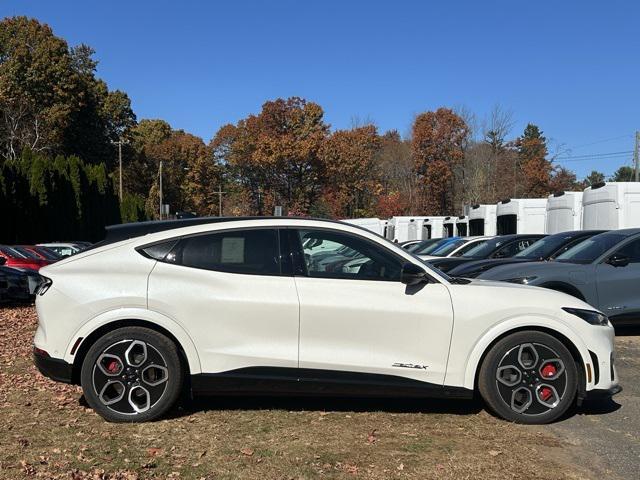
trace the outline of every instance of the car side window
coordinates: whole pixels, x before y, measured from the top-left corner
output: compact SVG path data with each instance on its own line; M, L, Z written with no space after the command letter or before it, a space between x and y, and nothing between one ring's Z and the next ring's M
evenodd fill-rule
M508 258L512 257L516 254L523 250L535 242L535 240L531 239L522 239L509 243L497 251L494 255L495 258Z
M629 258L629 263L640 263L640 239L631 242L625 245L618 250L616 254L625 256Z
M308 277L343 279L393 281L400 281L401 263L393 254L372 242L354 235L319 229L317 230L298 230L298 237L304 258L303 262Z
M200 269L233 273L260 275L281 275L278 235L278 231L274 229L249 229L247 230L231 230L182 238L178 243L164 258L164 262Z

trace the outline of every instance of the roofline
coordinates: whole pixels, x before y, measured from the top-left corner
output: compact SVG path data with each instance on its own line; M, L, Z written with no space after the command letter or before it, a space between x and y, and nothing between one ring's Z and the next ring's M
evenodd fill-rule
M105 227L106 233L105 239L99 243L100 246L134 238L149 234L172 230L186 227L210 224L214 224L239 221L274 220L280 220L319 221L329 223L344 225L369 231L357 225L337 220L323 218L307 217L294 217L284 216L280 217L270 216L238 216L236 217L200 217L170 220L159 220L110 225Z

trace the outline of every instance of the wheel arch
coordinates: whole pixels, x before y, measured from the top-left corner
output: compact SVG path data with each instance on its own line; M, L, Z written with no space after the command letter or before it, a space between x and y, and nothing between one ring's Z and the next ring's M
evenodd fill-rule
M545 288L561 292L575 297L585 302L585 297L583 293L575 286L571 284L561 281L551 281L540 285L541 288Z
M72 365L72 379L75 384L79 381L82 363L90 347L100 338L107 333L116 329L124 327L135 326L148 328L164 335L175 343L185 369L185 379L191 374L201 373L200 363L194 343L181 326L164 316L152 315L155 319L143 314L136 315L131 312L122 312L116 316L112 313L104 314L85 325L73 336L73 343L67 350L66 358ZM77 339L81 339L74 354L70 353Z
M590 359L588 351L585 346L579 345L571 336L569 332L562 332L544 325L518 325L501 332L493 337L486 346L480 347L481 351L477 352L479 345L476 346L476 361L471 361L472 353L465 377L465 387L472 389L477 390L478 380L479 374L483 363L488 353L499 341L508 336L521 331L535 331L545 333L555 338L565 345L571 354L576 364L579 376L578 393L579 398L583 397L586 391L587 381L585 369L585 365Z

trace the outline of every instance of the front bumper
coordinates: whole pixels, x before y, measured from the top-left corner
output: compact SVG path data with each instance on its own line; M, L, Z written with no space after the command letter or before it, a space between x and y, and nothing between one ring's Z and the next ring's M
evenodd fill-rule
M602 400L610 398L619 393L624 389L620 385L616 385L612 387L607 389L593 389L587 392L586 393L586 398L590 400L594 399L598 400L602 399Z
M56 381L66 383L73 383L73 366L62 359L53 358L45 354L41 353L42 351L34 348L33 358L34 356L34 362L40 373L49 378Z

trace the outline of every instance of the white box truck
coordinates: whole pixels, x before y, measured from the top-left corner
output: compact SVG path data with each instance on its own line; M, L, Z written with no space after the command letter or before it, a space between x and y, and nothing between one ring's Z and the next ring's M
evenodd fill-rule
M458 236L465 237L469 235L468 232L468 216L464 215L457 217L456 222L456 233Z
M446 238L456 236L456 217L446 216L443 222L443 236Z
M582 204L583 192L577 192L561 191L550 195L547 200L546 215L546 224L545 233L550 234L579 230L582 228Z
M419 239L424 240L434 238L443 238L444 230L444 216L433 216L429 217L420 217L418 223L420 235Z
M477 204L470 207L468 217L468 236L492 236L496 235L496 217L497 205L491 204Z
M593 229L615 229L640 227L640 182L602 182L588 187L584 190L582 199L583 213L582 228L586 230Z
M419 234L419 217L407 216L395 216L388 220L386 238L392 241L401 243L406 241L420 239Z
M383 236L384 232L384 221L378 218L371 217L373 218L366 218L346 219L342 220L343 222L359 226L366 229L371 231L379 235Z
M497 204L496 214L497 218L496 223L498 235L531 233L537 234L544 233L546 221L546 210L547 198L527 198L525 199L508 199L501 201Z

